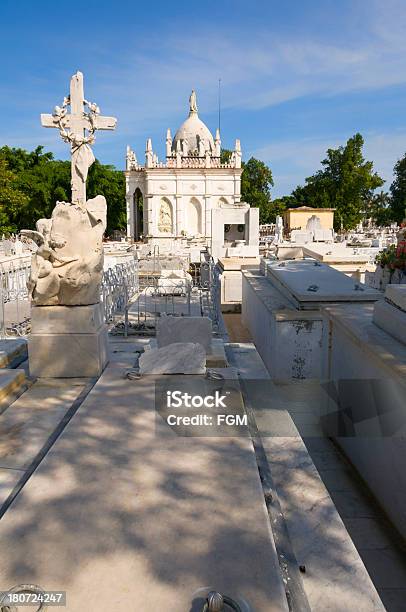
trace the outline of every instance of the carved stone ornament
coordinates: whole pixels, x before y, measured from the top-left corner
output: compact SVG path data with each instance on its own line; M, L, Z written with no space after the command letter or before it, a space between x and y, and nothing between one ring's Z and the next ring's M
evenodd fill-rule
M158 226L158 230L163 233L172 233L172 211L171 206L169 202L165 200L163 200L160 207L159 214Z

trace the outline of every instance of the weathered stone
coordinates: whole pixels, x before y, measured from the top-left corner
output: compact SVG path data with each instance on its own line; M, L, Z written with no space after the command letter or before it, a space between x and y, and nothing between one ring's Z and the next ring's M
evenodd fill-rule
M142 354L139 360L140 374L204 374L206 355L204 347L200 344L189 342L177 342L160 348L148 350Z
M31 334L28 344L30 375L36 377L74 378L79 377L99 377L108 361L108 341L106 329L104 325L96 332L88 334L81 333L51 334Z
M104 322L101 304L82 306L37 306L32 309L32 330L28 344L30 375L37 377L90 377L99 376L103 370L108 360L108 347L107 332Z
M404 344L406 344L406 312L384 300L382 300L374 304L373 323ZM395 299L398 297L394 293L392 294Z
M23 338L7 338L0 341L0 368L14 367L26 359L27 359L27 341Z
M98 331L104 324L102 307L100 303L91 305L77 307L71 306L64 307L58 306L33 306L31 312L31 317L32 333L36 334L65 333L74 333L78 334L83 333L88 334Z
M8 400L25 385L26 381L25 372L23 369L0 369L0 404Z
M385 294L385 298L391 302L403 311L406 311L406 284L390 284L386 286Z
M211 320L207 317L183 317L165 316L157 320L157 326L156 330L158 348L163 347L178 342L187 343L194 342L203 346L208 353L211 347L212 331L212 327Z

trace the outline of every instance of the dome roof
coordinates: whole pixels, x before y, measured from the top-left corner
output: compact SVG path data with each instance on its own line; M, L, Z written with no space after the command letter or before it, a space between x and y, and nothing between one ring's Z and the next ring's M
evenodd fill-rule
M172 143L172 151L176 152L177 148L177 143L180 142L181 150L183 154L183 147L185 140L187 144L186 151L188 155L199 153L199 144L202 143L204 152L208 150L212 153L215 147L213 136L207 126L199 119L196 104L196 96L193 90L189 102L190 106L189 117L185 120L176 133Z

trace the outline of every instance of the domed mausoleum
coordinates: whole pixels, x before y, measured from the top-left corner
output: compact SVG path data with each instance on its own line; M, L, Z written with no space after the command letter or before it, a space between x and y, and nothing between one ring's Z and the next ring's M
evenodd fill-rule
M215 257L225 255L227 249L237 241L240 246L244 243L252 245L251 239L258 230L258 210L240 201L241 167L241 151L240 142L237 138L230 160L226 163L221 163L221 142L219 128L214 137L204 122L199 118L196 95L193 90L189 99L189 114L177 131L173 139L169 128L166 137L166 161L160 161L153 150L151 139L147 139L144 166L138 163L135 152L127 147L126 167L127 237L133 241L144 240L153 245L158 244L161 251L175 251L186 243L209 247Z

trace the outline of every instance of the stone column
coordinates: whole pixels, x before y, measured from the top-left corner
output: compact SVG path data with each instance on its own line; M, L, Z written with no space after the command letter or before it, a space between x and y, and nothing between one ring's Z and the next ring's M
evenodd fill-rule
M206 237L210 237L212 232L211 223L211 196L209 195L205 195L204 198L204 221L205 225L204 229L204 233Z
M234 175L234 201L237 205L241 200L241 194L240 190L241 180L241 173L235 174Z
M131 194L127 194L126 197L126 204L127 226L127 238L133 240L134 236L134 227L133 214L132 199Z
M212 232L211 213L212 204L211 195L211 182L210 177L206 171L205 174L205 192L204 196L205 216L205 235L206 239L209 238L208 244L210 244L211 230Z
M160 203L160 199L152 195L147 195L145 199L148 211L148 230L147 234L153 236L158 235L158 229L157 225L158 213L157 207L159 210Z
M184 228L184 207L183 196L180 194L176 194L174 197L175 206L174 207L176 210L176 219L175 234L180 237L181 232Z

